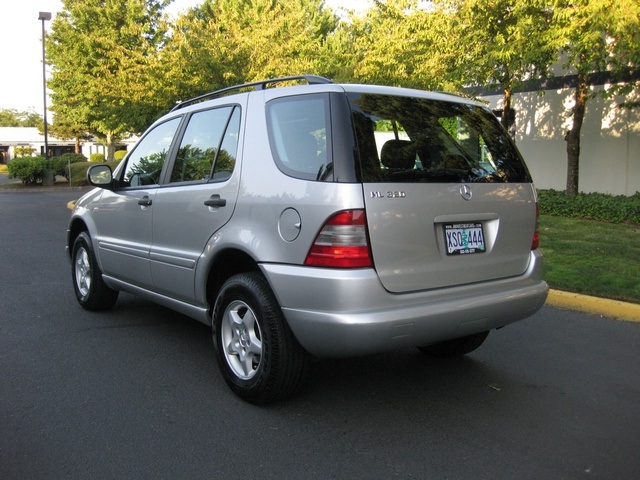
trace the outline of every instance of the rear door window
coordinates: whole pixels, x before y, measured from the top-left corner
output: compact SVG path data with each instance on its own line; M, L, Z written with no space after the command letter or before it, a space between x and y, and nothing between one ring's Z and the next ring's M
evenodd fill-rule
M215 177L214 169L219 172L226 172L224 177L229 178L234 166L237 147L239 122L239 108L230 106L196 112L190 118L186 129L181 141L172 170L170 179L170 183L202 181L208 181L211 177ZM237 114L231 115L236 110Z
M363 94L349 94L363 179L366 182L442 183L447 182L530 182L530 177L522 159L507 133L492 114L485 108L468 104L409 97Z
M278 167L282 172L292 177L309 180L328 181L333 181L332 164L329 145L331 145L330 132L330 103L328 94L312 94L278 99L272 101L267 104L267 122L271 149Z

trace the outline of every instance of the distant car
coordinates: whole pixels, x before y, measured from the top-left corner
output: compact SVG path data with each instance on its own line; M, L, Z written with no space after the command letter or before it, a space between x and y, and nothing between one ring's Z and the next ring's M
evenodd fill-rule
M218 362L225 381L242 399L259 404L286 398L298 389L311 357L346 357L411 346L434 356L464 355L481 346L489 331L533 315L544 304L548 288L542 277L542 260L538 248L536 191L524 162L505 130L484 105L457 96L381 86L336 84L320 77L302 76L310 84L273 87L298 77L263 81L225 89L183 103L154 123L113 173L105 164L91 167L87 178L96 187L77 202L67 231L75 294L80 304L90 311L112 307L120 290L136 294L211 325Z

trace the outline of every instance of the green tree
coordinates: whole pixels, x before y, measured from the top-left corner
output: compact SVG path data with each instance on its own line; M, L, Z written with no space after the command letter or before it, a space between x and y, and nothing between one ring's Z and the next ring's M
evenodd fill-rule
M451 27L458 35L458 49L454 75L467 85L476 85L484 87L499 87L503 93L503 106L502 122L505 127L509 127L509 114L514 90L527 82L546 75L558 56L557 49L546 41L546 33L550 26L552 9L540 0L496 0L489 2L485 0L439 0L438 5L445 11L450 12Z
M14 109L0 109L0 127L32 127L43 128L43 117L36 113L31 111L21 112Z
M376 0L373 7L363 16L353 16L348 27L352 44L347 64L353 65L353 77L358 81L372 83L438 90L461 90L462 85L459 79L452 75L455 60L460 48L457 41L457 33L451 29L450 17L444 9L426 9L420 6L418 0Z
M54 123L47 128L51 135L59 139L66 140L75 139L74 149L76 154L81 154L81 141L91 139L91 135L87 133L90 129L89 125L83 123L82 113L82 109L71 108L70 104L62 103L56 107L56 115L54 119Z
M167 103L164 97L158 90L157 77L159 73L158 52L165 40L166 28L163 10L170 0L63 0L63 9L52 23L52 30L48 38L48 57L53 67L49 86L52 90L53 112L61 117L73 111L73 116L70 128L80 130L85 127L107 145L108 159L112 161L116 143L123 135L142 131Z
M596 94L589 88L589 79L592 74L609 71L614 77L624 78L624 75L638 70L640 63L640 0L559 0L553 3L553 25L549 33L549 37L561 51L564 59L564 69L575 72L574 89L574 105L571 111L572 126L565 135L567 146L567 177L566 190L569 195L576 195L579 191L579 175L580 137L588 100Z
M165 87L173 99L182 99L205 93L225 86L256 80L302 73L325 73L322 62L324 45L328 36L336 27L337 19L329 9L325 8L322 0L294 0L283 2L272 0L205 0L202 5L192 9L176 21L172 35L161 55L163 64L169 68L165 72Z

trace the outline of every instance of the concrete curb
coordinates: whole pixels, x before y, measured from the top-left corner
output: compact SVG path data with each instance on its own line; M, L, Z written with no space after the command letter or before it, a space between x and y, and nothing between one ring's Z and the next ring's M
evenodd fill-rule
M590 314L599 315L625 321L640 322L640 305L636 304L613 300L602 298L594 297L550 289L546 304L562 309L575 310Z

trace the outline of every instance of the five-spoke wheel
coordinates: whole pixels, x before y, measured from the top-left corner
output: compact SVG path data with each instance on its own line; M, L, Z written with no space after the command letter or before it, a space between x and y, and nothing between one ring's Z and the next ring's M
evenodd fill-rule
M218 294L213 314L212 323L215 349L219 366L225 381L236 394L247 401L256 404L262 404L289 397L299 388L308 364L308 354L299 344L290 330L274 295L263 276L256 272L249 272L233 276L224 283Z

